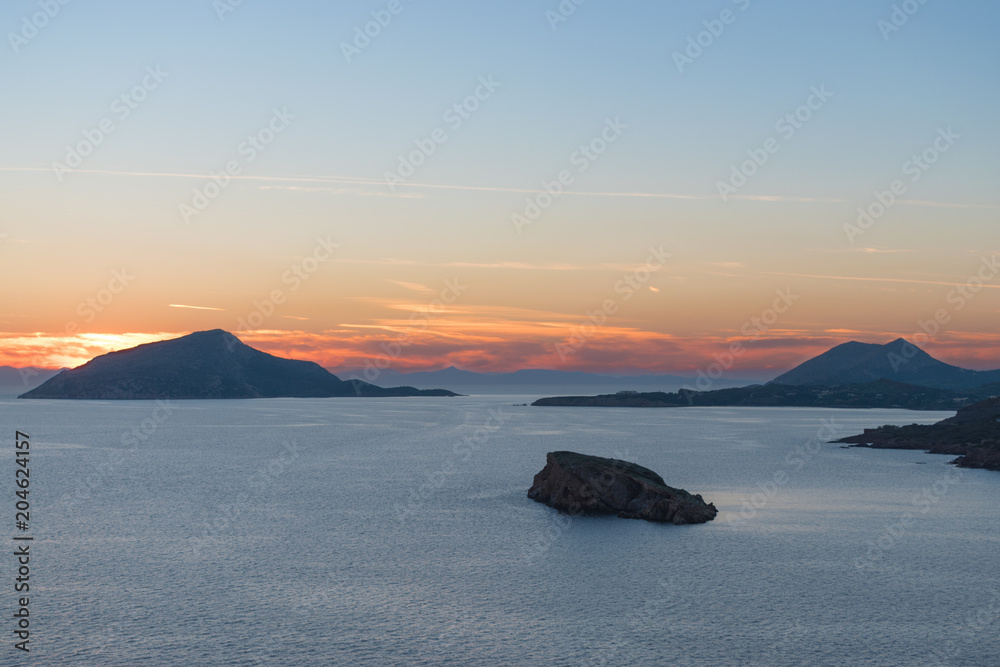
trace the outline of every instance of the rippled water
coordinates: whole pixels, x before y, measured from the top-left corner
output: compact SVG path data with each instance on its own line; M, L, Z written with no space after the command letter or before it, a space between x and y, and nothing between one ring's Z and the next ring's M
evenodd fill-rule
M640 410L513 407L526 398L493 396L452 399L193 401L172 403L169 414L146 402L0 401L0 421L12 451L15 428L32 435L32 665L466 665L575 664L642 665L994 665L1000 663L999 473L957 470L943 457L916 452L849 449L819 442L885 423L934 422L945 413L764 408ZM658 471L669 483L703 495L721 510L716 522L679 528L611 518L567 518L525 496L548 451L562 449L625 458ZM13 459L9 456L1 487L13 513ZM8 587L0 606L13 612L14 596Z

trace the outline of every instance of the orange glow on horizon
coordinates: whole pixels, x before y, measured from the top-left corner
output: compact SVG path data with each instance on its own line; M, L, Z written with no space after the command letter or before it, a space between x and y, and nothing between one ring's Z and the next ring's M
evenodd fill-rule
M405 372L436 370L450 366L481 372L507 372L527 368L605 372L655 373L692 375L718 361L726 362L730 370L769 379L849 339L882 343L904 336L946 363L983 370L1000 367L1000 334L952 333L927 341L915 340L912 334L892 332L862 335L858 332L825 331L818 334L799 330L773 330L757 340L730 335L677 336L622 327L568 328L565 322L508 322L504 328L483 322L451 322L441 319L432 330L389 322L379 325L356 325L320 332L266 330L234 333L246 344L276 356L314 361L337 372L374 366ZM98 355L147 343L179 337L190 332L166 333L79 334L75 336L0 334L0 365L54 369L79 366ZM730 345L743 342L743 353L729 358Z
M68 335L36 333L32 334L18 334L0 333L0 365L19 367L33 367L50 369L71 368L84 364L94 357L114 351L176 337L176 334L160 333L126 333L118 334L92 333Z

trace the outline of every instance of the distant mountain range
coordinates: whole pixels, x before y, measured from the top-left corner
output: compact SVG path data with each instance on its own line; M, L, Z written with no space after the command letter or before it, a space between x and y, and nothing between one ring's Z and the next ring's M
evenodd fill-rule
M36 369L0 368L0 394L23 393L22 398L212 398L454 395L451 390L474 394L559 394L571 388L577 395L542 401L559 401L564 405L784 405L852 407L902 407L914 409L954 409L999 393L1000 370L976 371L945 364L902 338L884 345L852 342L839 345L762 385L724 379L713 381L713 391L693 392L694 379L677 375L646 375L634 376L537 369L527 369L509 373L477 373L452 367L439 371L404 374L389 368L376 373L346 372L340 378L312 362L278 358L248 346L226 331L212 330L102 355L78 368L60 372Z
M837 346L783 374L773 380L776 384L836 386L871 382L882 378L909 384L958 391L974 388L986 384L1000 382L1000 370L984 371L968 370L941 362L906 340L901 338L884 345L863 343L853 341Z
M0 396L14 396L35 388L60 372L60 370L55 370L30 367L18 368L7 366L0 366Z
M359 370L339 372L339 376L346 379L355 378L366 379L387 386L403 384L418 388L447 387L455 391L470 394L541 394L557 392L572 388L576 391L613 392L622 390L673 391L683 387L694 387L696 378L676 375L625 375L539 369L525 369L507 373L481 373L458 369L453 366L439 371L403 373L390 368L382 370L376 375ZM713 386L721 388L747 385L748 381L722 378L713 381Z
M247 346L230 333L220 330L193 333L180 338L147 344L99 356L80 367L63 371L20 397L28 399L226 399L288 397L340 397L455 396L446 390L421 390L410 387L383 388L366 382L350 382L341 380L314 362L279 358Z
M972 371L940 362L903 338L884 345L851 342L840 345L802 364L767 384L700 392L682 390L675 393L627 391L593 396L560 396L534 401L534 406L647 407L719 406L827 407L849 408L897 408L921 410L946 410L957 409L1000 394L1000 371Z
M872 382L831 387L818 385L798 386L773 383L701 392L682 390L674 393L625 391L607 395L551 397L537 400L531 405L543 407L619 407L636 408L713 407L800 407L909 409L914 410L954 410L1000 394L1000 384L992 384L960 392L901 383L883 379Z

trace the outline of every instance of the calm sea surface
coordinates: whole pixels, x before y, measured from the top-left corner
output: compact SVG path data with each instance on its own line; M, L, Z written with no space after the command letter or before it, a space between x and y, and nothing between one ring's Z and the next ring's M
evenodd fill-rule
M811 409L709 408L647 410L514 407L526 396L453 398L218 401L154 402L63 402L0 400L3 448L0 489L6 504L8 553L14 550L14 429L31 435L31 655L13 651L14 557L3 559L1 664L76 665L1000 665L1000 473L955 469L945 457L916 452L845 449L825 441L885 423L933 423L947 413ZM701 494L721 511L712 524L678 527L609 518L570 518L525 497L533 476L544 466L546 452L562 449L627 459L656 470L671 484Z

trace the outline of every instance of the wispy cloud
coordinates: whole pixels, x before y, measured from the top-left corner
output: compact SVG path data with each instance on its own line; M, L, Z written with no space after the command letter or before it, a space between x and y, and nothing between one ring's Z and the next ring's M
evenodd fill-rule
M899 200L899 204L905 204L917 206L931 207L952 208L984 209L991 210L999 210L1000 206L987 204L971 204L955 203L918 200Z
M442 267L468 269L503 270L558 271L634 271L640 262L624 263L578 264L556 263L537 263L514 261L476 262L463 261L449 262L435 262L386 258L384 259L343 259L337 261L344 263L396 266L400 265Z
M850 248L811 248L805 249L812 252L833 253L841 254L846 253L856 254L854 253L869 254L893 254L912 253L917 251L913 249L894 249L882 248L860 247L852 247Z
M198 310L217 311L224 311L227 310L223 308L209 307L188 305L176 304L170 304L167 306L171 308L190 309Z
M232 180L299 183L304 182L355 184L384 185L383 181L367 178L332 176L325 177L305 176L269 176L231 175ZM210 179L212 175L205 173L152 172L142 171L116 170L82 169L76 169L74 173L131 177L153 177L199 179ZM53 172L51 167L0 167L0 171L7 172Z
M324 193L334 195L341 195L365 197L376 197L410 199L424 199L425 195L418 193L396 193L377 190L366 190L358 188L309 187L301 186L258 186L257 189L262 190L274 190L295 192L318 193Z
M948 286L960 287L966 286L966 283L904 279L862 277L838 276L777 272L763 272L763 275L771 275L843 281L901 283ZM999 289L1000 285L982 284L983 288Z
M362 185L386 187L385 181L367 178L332 176L325 177L307 176L303 177L238 175L231 177L235 180L283 183L317 183ZM399 187L464 191L501 192L524 194L539 194L547 192L543 189L430 183L408 182ZM690 200L715 200L719 197L712 195L690 195L671 193L605 192L564 191L563 195L606 197L627 197L681 199ZM155 172L117 170L76 169L74 173L130 177L150 177L204 179L212 178L209 174L197 173ZM11 172L52 172L51 167L0 167L0 171ZM302 191L317 191L314 189L302 189Z
M307 183L340 184L386 188L385 182L379 179L338 176L266 176L236 175L233 180L252 181L266 183ZM562 194L569 196L667 199L701 201L720 201L717 194L694 194L655 192L620 192L567 190ZM542 189L473 185L408 182L398 186L404 188L525 194L540 194L547 192ZM842 198L820 197L807 197L784 195L741 195L729 197L733 200L768 203L842 204L850 201ZM208 174L199 173L155 172L118 170L78 169L74 173L129 177L152 177L198 179L204 180L212 177ZM998 205L953 203L916 200L899 200L901 204L935 207L958 208L1000 209ZM362 196L408 196L404 193L377 192L365 194L362 189L330 189L332 193ZM52 167L32 167L0 166L0 172L52 172ZM325 188L306 188L286 187L291 191L312 192L325 191Z
M702 264L715 267L733 269L746 268L746 264L742 262L735 262L731 261L729 262L703 262Z
M525 262L507 261L499 262L450 262L445 265L457 268L505 269L560 271L589 270L596 268L602 268L607 265L588 266L556 263L538 264Z
M390 279L386 279L386 282L402 287L407 290L426 295L431 295L435 293L434 290L426 286L414 283L395 280Z
M811 203L847 203L848 200L840 198L806 197L800 197L780 195L734 195L727 198L731 200L740 199L749 201L772 202ZM716 196L711 199L720 199Z

